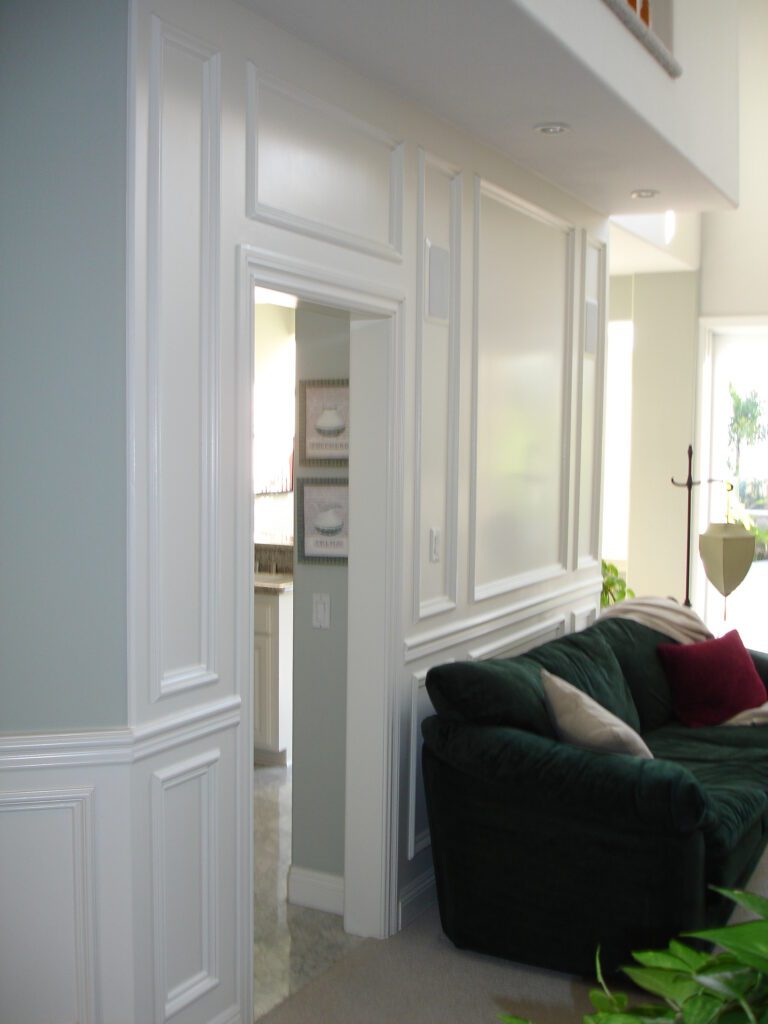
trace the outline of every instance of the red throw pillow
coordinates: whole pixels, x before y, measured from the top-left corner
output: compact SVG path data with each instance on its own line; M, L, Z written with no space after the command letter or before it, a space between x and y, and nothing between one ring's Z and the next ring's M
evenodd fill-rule
M683 724L693 727L718 725L740 712L764 704L768 696L765 686L737 631L733 630L719 638L691 644L660 644L657 649L664 665L672 691L674 712Z

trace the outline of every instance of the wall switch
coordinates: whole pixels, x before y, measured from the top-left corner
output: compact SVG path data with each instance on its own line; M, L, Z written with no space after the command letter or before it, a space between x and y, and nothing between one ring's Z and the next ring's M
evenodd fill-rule
M429 534L429 558L430 562L436 563L440 561L440 530L431 527Z
M313 628L322 629L330 629L330 594L312 594L312 624Z

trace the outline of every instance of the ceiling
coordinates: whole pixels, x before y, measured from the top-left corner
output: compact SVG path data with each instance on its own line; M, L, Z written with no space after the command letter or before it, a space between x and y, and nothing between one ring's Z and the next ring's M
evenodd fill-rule
M636 212L638 203L630 198L632 190L651 185L661 191L658 200L649 200L643 209L710 209L724 206L723 197L708 179L541 24L509 0L240 0L241 4L426 109L460 127L602 213ZM567 134L547 137L532 130L535 123L562 121L572 126Z

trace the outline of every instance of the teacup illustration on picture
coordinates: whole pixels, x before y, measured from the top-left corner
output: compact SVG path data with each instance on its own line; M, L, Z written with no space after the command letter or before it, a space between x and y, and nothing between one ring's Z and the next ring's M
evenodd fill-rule
M327 536L331 536L340 533L344 525L344 519L340 513L341 511L338 506L334 506L323 511L315 518L313 525L316 531Z
M326 406L315 422L315 429L318 434L327 437L335 437L340 435L344 431L346 424L344 418L338 410L336 406Z

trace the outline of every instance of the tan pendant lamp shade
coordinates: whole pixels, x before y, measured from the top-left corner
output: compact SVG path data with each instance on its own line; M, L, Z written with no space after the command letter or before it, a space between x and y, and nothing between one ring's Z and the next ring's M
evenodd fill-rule
M755 536L747 531L741 524L723 523L711 523L706 532L699 536L699 550L707 577L710 581L723 596L727 596L743 581L753 561L755 549Z

